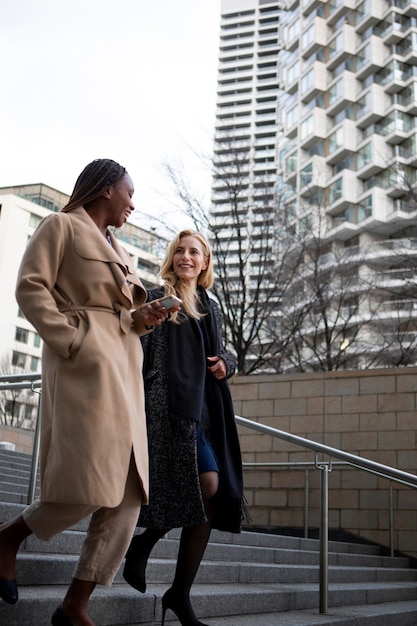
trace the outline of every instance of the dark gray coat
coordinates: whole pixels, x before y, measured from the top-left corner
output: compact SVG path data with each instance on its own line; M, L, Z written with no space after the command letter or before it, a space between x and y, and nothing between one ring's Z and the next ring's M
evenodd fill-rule
M149 505L143 507L139 522L142 527L168 528L197 525L206 521L198 476L196 444L196 423L192 421L180 421L173 423L168 410L168 339L169 327L174 326L171 322L167 322L142 339L144 351L144 365L143 369L148 433L150 482ZM233 374L235 367L235 358L222 347L219 356L225 361L228 378ZM222 337L222 316L217 304L210 298L218 334ZM163 295L163 288L148 291L148 300L159 298Z

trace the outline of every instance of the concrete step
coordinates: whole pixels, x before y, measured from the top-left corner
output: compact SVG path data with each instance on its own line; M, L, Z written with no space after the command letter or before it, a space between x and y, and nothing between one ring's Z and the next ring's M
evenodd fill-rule
M316 611L309 610L305 611L293 611L245 615L220 617L213 618L204 618L204 622L209 626L417 626L417 609L416 602L395 602L376 605L362 605L353 607L333 608L326 614L321 614ZM179 621L165 621L166 626L178 626ZM140 626L155 626L155 622L141 625Z
M271 564L237 563L225 561L220 563L204 559L197 574L196 583L252 583L256 584L285 583L291 584L300 583L319 583L319 565L309 566ZM17 566L17 578L20 586L32 584L35 579L38 585L65 584L70 580L77 561L78 555L52 555L23 553L19 555ZM329 568L329 579L332 583L349 582L417 582L417 571L411 569L389 568L370 568L344 567L336 566ZM168 585L173 578L175 571L176 560L175 556L170 559L166 558L150 559L147 568L147 583L164 583ZM120 571L117 580L123 582Z
M387 621L384 615L398 613L400 602L404 616L413 612L414 620L417 614L416 585L408 592L383 585L374 585L372 601L367 598L368 588L360 584L342 585L330 585L329 604L329 614L325 616L326 621L317 621L323 617L318 614L318 585L298 585L294 588L290 585L238 585L194 585L192 595L192 605L200 620L212 618L211 624L241 626L248 624L276 624L265 621L254 621L277 614L282 618L281 624L310 624L331 623L356 626L369 623L373 626L406 625L414 626L417 622ZM96 624L102 626L126 626L161 623L161 598L167 587L159 585L149 586L148 592L143 595L136 592L127 585L115 585L110 589L97 588L91 599L89 613ZM66 591L66 586L56 585L52 587L33 586L20 588L20 600L14 607L0 602L0 623L9 626L40 626L49 622L52 612L62 599ZM290 621L291 614L304 616L306 620L314 618L316 622L306 621L302 622ZM358 621L358 615L362 619L361 612L369 620L371 615L374 621ZM167 617L174 622L174 615L167 611ZM391 595L393 606L386 604ZM335 615L338 621L330 622Z

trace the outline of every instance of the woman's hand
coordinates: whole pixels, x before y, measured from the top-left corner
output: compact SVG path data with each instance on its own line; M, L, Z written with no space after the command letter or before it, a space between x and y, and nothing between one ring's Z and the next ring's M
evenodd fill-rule
M207 357L207 359L211 365L207 368L213 375L216 379L220 380L226 378L227 372L225 362L221 358L217 356Z
M143 315L143 320L146 327L150 327L159 326L169 318L171 312L177 311L181 310L179 306L177 306L167 309L157 300L156 300L143 305L135 311L134 316L135 318L139 314Z

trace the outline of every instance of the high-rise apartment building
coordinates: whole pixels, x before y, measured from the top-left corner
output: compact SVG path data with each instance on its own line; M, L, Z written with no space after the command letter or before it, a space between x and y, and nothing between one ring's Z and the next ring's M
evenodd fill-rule
M402 342L401 350L412 342L417 328L416 291L417 207L416 178L417 162L417 3L404 0L306 0L275 3L258 0L222 0L217 114L215 142L215 161L221 154L225 136L244 138L252 146L247 160L248 194L256 207L257 173L270 182L270 190L286 216L287 225L302 233L312 232L319 225L328 264L335 251L350 272L354 266L360 280L350 282L350 306L373 319L366 329L371 352L373 338L383 337L395 329ZM213 178L213 216L218 222L222 214L221 179ZM365 306L359 305L364 275L373 286ZM385 366L395 363L400 349L393 339L387 352ZM366 357L362 354L351 366L366 366ZM357 336L353 316L350 337ZM342 340L345 350L351 340L349 335ZM268 75L270 91L261 91L268 83ZM300 282L300 303L303 290Z
M301 2L286 2L282 17L282 38L283 50L280 56L280 79L284 94L280 100L280 126L284 132L279 143L279 169L283 179L295 191L291 201L298 206L319 202L325 206L332 238L345 242L366 232L374 234L376 242L402 229L415 209L415 203L410 201L407 184L415 183L417 54L417 2L380 0L315 2L306 0Z
M221 0L221 22L214 157L214 177L212 189L212 212L214 220L220 223L229 222L230 184L233 179L239 187L239 204L251 210L245 215L255 228L265 207L275 196L276 178L277 114L279 30L279 3L262 0Z
M416 265L415 261L417 204L415 190L416 177L417 11L417 3L401 0L365 0L361 2L335 0L328 2L306 0L299 2L286 2L282 15L280 78L283 93L279 105L280 139L278 143L278 171L281 181L291 192L286 199L288 211L296 216L299 227L314 228L314 213L321 212L320 224L324 227L324 236L331 246L325 252L337 253L344 266L340 268L341 274L356 267L358 280L351 283L346 299L371 321L364 330L368 336L369 351L353 363L358 367L371 361L376 348L375 343L387 339L387 351L380 364L391 365L400 362L404 353L403 365L416 360L415 332L416 328ZM372 287L365 302L358 306L364 284L363 276ZM357 329L352 318L351 331L344 339L346 347Z

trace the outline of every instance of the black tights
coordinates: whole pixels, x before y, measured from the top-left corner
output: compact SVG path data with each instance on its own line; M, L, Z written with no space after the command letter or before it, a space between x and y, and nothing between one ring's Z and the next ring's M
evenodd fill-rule
M202 524L182 529L175 576L172 586L176 593L187 598L201 562L210 536L215 507L215 496L218 485L218 472L210 472L200 477L203 498L207 521ZM144 578L148 559L154 546L170 529L161 529L147 528L140 536L140 559L135 565Z

